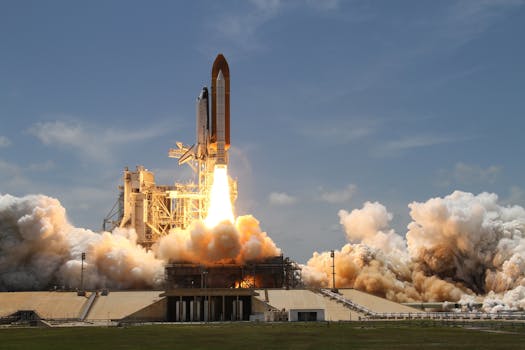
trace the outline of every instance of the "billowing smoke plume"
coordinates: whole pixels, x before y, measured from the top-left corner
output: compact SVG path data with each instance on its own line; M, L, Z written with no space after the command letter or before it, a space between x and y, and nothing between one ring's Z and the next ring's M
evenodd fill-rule
M107 232L100 234L87 230L74 227L67 221L65 210L56 199L40 195L18 198L4 194L0 199L0 290L20 290L49 288L54 285L61 286L79 286L79 280L81 264L81 253L85 251L87 258L85 265L85 286L90 287L127 288L160 285L163 277L162 262L149 252L137 245L134 231L121 229L111 234Z
M349 213L343 210L339 212L340 220L350 242L336 253L336 282L339 287L353 287L398 301L451 301L468 300L470 296L483 296L486 309L495 310L503 308L523 308L525 304L525 210L520 206L505 207L499 204L496 194L482 193L478 195L457 191L443 198L433 198L424 203L413 202L409 205L412 221L408 226L406 241L388 226L392 216L382 204L366 202L362 209L356 209ZM303 276L308 284L320 286L329 286L331 282L331 259L328 252L314 254L303 270Z
M67 219L65 210L58 200L41 195L28 196L19 198L8 195L0 195L0 291L13 290L37 290L55 286L78 287L81 265L81 253L86 252L84 280L86 288L132 288L161 287L163 280L164 266L168 260L183 260L204 263L231 261L240 262L280 254L280 251L266 234L260 230L258 221L251 216L238 217L236 224L222 224L213 229L208 229L200 222L194 223L189 231L173 231L161 240L150 252L138 245L135 230L117 229L112 233L107 232L97 233L72 226Z
M434 198L422 203L414 202L409 205L412 221L408 226L406 240L390 227L392 216L381 203L365 203L362 209L339 212L340 220L349 242L335 253L337 286L356 288L397 301L482 301L486 310L525 309L525 209L518 206L501 206L495 194L482 193L478 195L457 191L443 198ZM163 266L171 260L210 264L218 262L241 262L279 255L280 251L251 215L239 217L234 224L225 222L210 230L201 222L194 222L188 230L176 230L164 237L149 251L136 244L135 230L117 229L111 233L97 233L72 226L67 219L65 210L56 199L40 195L20 198L0 194L0 290L24 290L48 288L55 285L73 287L79 286L81 252L86 252L85 288L127 288L160 287L163 281ZM331 286L332 260L328 252L320 253L316 252L303 268L303 279L309 286Z
M250 260L256 260L266 257L279 255L280 251L266 233L261 231L258 221L251 215L237 217L235 225L225 221L212 229L207 228L203 222L198 221L193 223L189 230L177 230L162 238L155 249L159 257L166 260L186 261L200 263L231 262L241 263Z

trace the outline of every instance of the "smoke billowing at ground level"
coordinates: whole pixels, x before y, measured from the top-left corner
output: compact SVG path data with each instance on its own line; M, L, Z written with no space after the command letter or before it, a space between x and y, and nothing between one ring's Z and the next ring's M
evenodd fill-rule
M350 211L340 210L339 218L349 243L335 252L336 270L336 283L338 287L352 287L397 301L470 301L482 297L486 311L525 308L525 209L518 206L501 206L495 194L483 193L478 195L457 191L443 198L434 198L422 203L414 202L409 205L411 219L405 239L390 227L392 216L382 204L367 202L362 208ZM20 290L45 289L55 285L77 287L79 282L81 252L87 252L85 288L137 288L160 287L163 281L164 265L170 260L188 261L209 264L217 262L241 262L277 255L280 251L268 235L260 229L259 222L250 215L237 218L234 224L224 222L210 230L201 222L196 222L187 230L177 230L164 237L149 252L137 244L135 230L117 229L111 233L97 233L72 226L67 219L65 210L56 199L40 195L19 198L8 195L0 195L0 290ZM316 252L303 268L303 279L311 287L331 287L331 258L329 252Z
M219 262L240 262L278 255L280 251L266 233L261 231L258 221L253 216L242 216L237 218L235 224L224 222L211 229L207 228L202 222L195 222L187 231L176 230L164 237L149 251L137 244L137 237L134 230L117 228L112 233L106 232L98 233L72 226L67 219L65 210L57 199L41 195L32 195L20 198L7 195L0 195L0 291L17 290L41 290L55 286L78 287L81 265L81 253L85 251L86 255L84 279L86 288L113 288L120 289L161 287L164 279L164 266L169 260L196 262L207 264Z
M505 309L525 308L525 209L518 206L503 206L499 204L497 194L483 193L478 195L457 191L443 198L433 198L423 203L414 202L409 204L411 220L405 240L388 226L393 217L382 204L366 202L362 208L348 212L341 209L339 216L349 243L335 253L336 283L338 287L352 287L397 301L473 301L476 296L483 299L485 311L494 311ZM315 286L331 286L332 261L329 252L315 252L303 270L303 279L309 284Z

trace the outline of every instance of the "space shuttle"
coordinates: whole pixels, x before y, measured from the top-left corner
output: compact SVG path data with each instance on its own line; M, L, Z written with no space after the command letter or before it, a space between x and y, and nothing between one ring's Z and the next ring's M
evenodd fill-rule
M211 82L211 97L207 87L203 88L197 99L196 106L196 143L190 147L184 147L181 143L177 143L178 149L170 151L170 157L172 151L179 160L179 166L191 160L206 160L210 158L214 158L216 166L226 166L228 163L228 152L230 145L230 76L228 63L223 55L219 54L216 58L212 67ZM211 117L210 114L210 103L211 105Z

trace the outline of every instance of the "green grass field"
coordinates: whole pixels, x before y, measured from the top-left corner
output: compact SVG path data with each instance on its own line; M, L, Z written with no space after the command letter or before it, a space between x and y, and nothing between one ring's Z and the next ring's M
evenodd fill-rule
M445 326L430 326L423 324L385 323L340 323L297 323L271 324L233 323L231 324L195 325L157 325L105 328L101 327L53 328L18 328L0 329L0 349L7 349L11 350L24 349L80 350L85 349L146 349L150 350L169 349L241 349L245 350L260 349L425 349L525 349L525 326L507 326L484 330Z

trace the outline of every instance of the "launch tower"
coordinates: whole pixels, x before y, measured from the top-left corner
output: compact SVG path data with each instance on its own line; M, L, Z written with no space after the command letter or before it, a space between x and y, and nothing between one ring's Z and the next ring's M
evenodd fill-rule
M176 147L169 150L169 157L178 159L178 165L189 165L194 172L196 181L185 183L176 183L172 185L156 185L154 173L141 166L137 166L135 172L125 168L123 176L123 186L119 187L120 191L119 199L104 221L103 229L109 231L116 227L135 228L138 238L138 243L148 248L161 237L168 234L171 229L186 229L193 221L205 219L208 211L208 202L215 166L228 166L228 151L230 147L230 75L228 63L223 55L219 54L213 63L211 75L211 97L207 87L203 88L196 101L196 136L194 145L186 145L181 142L176 142ZM231 200L233 204L237 196L237 183L230 178Z

